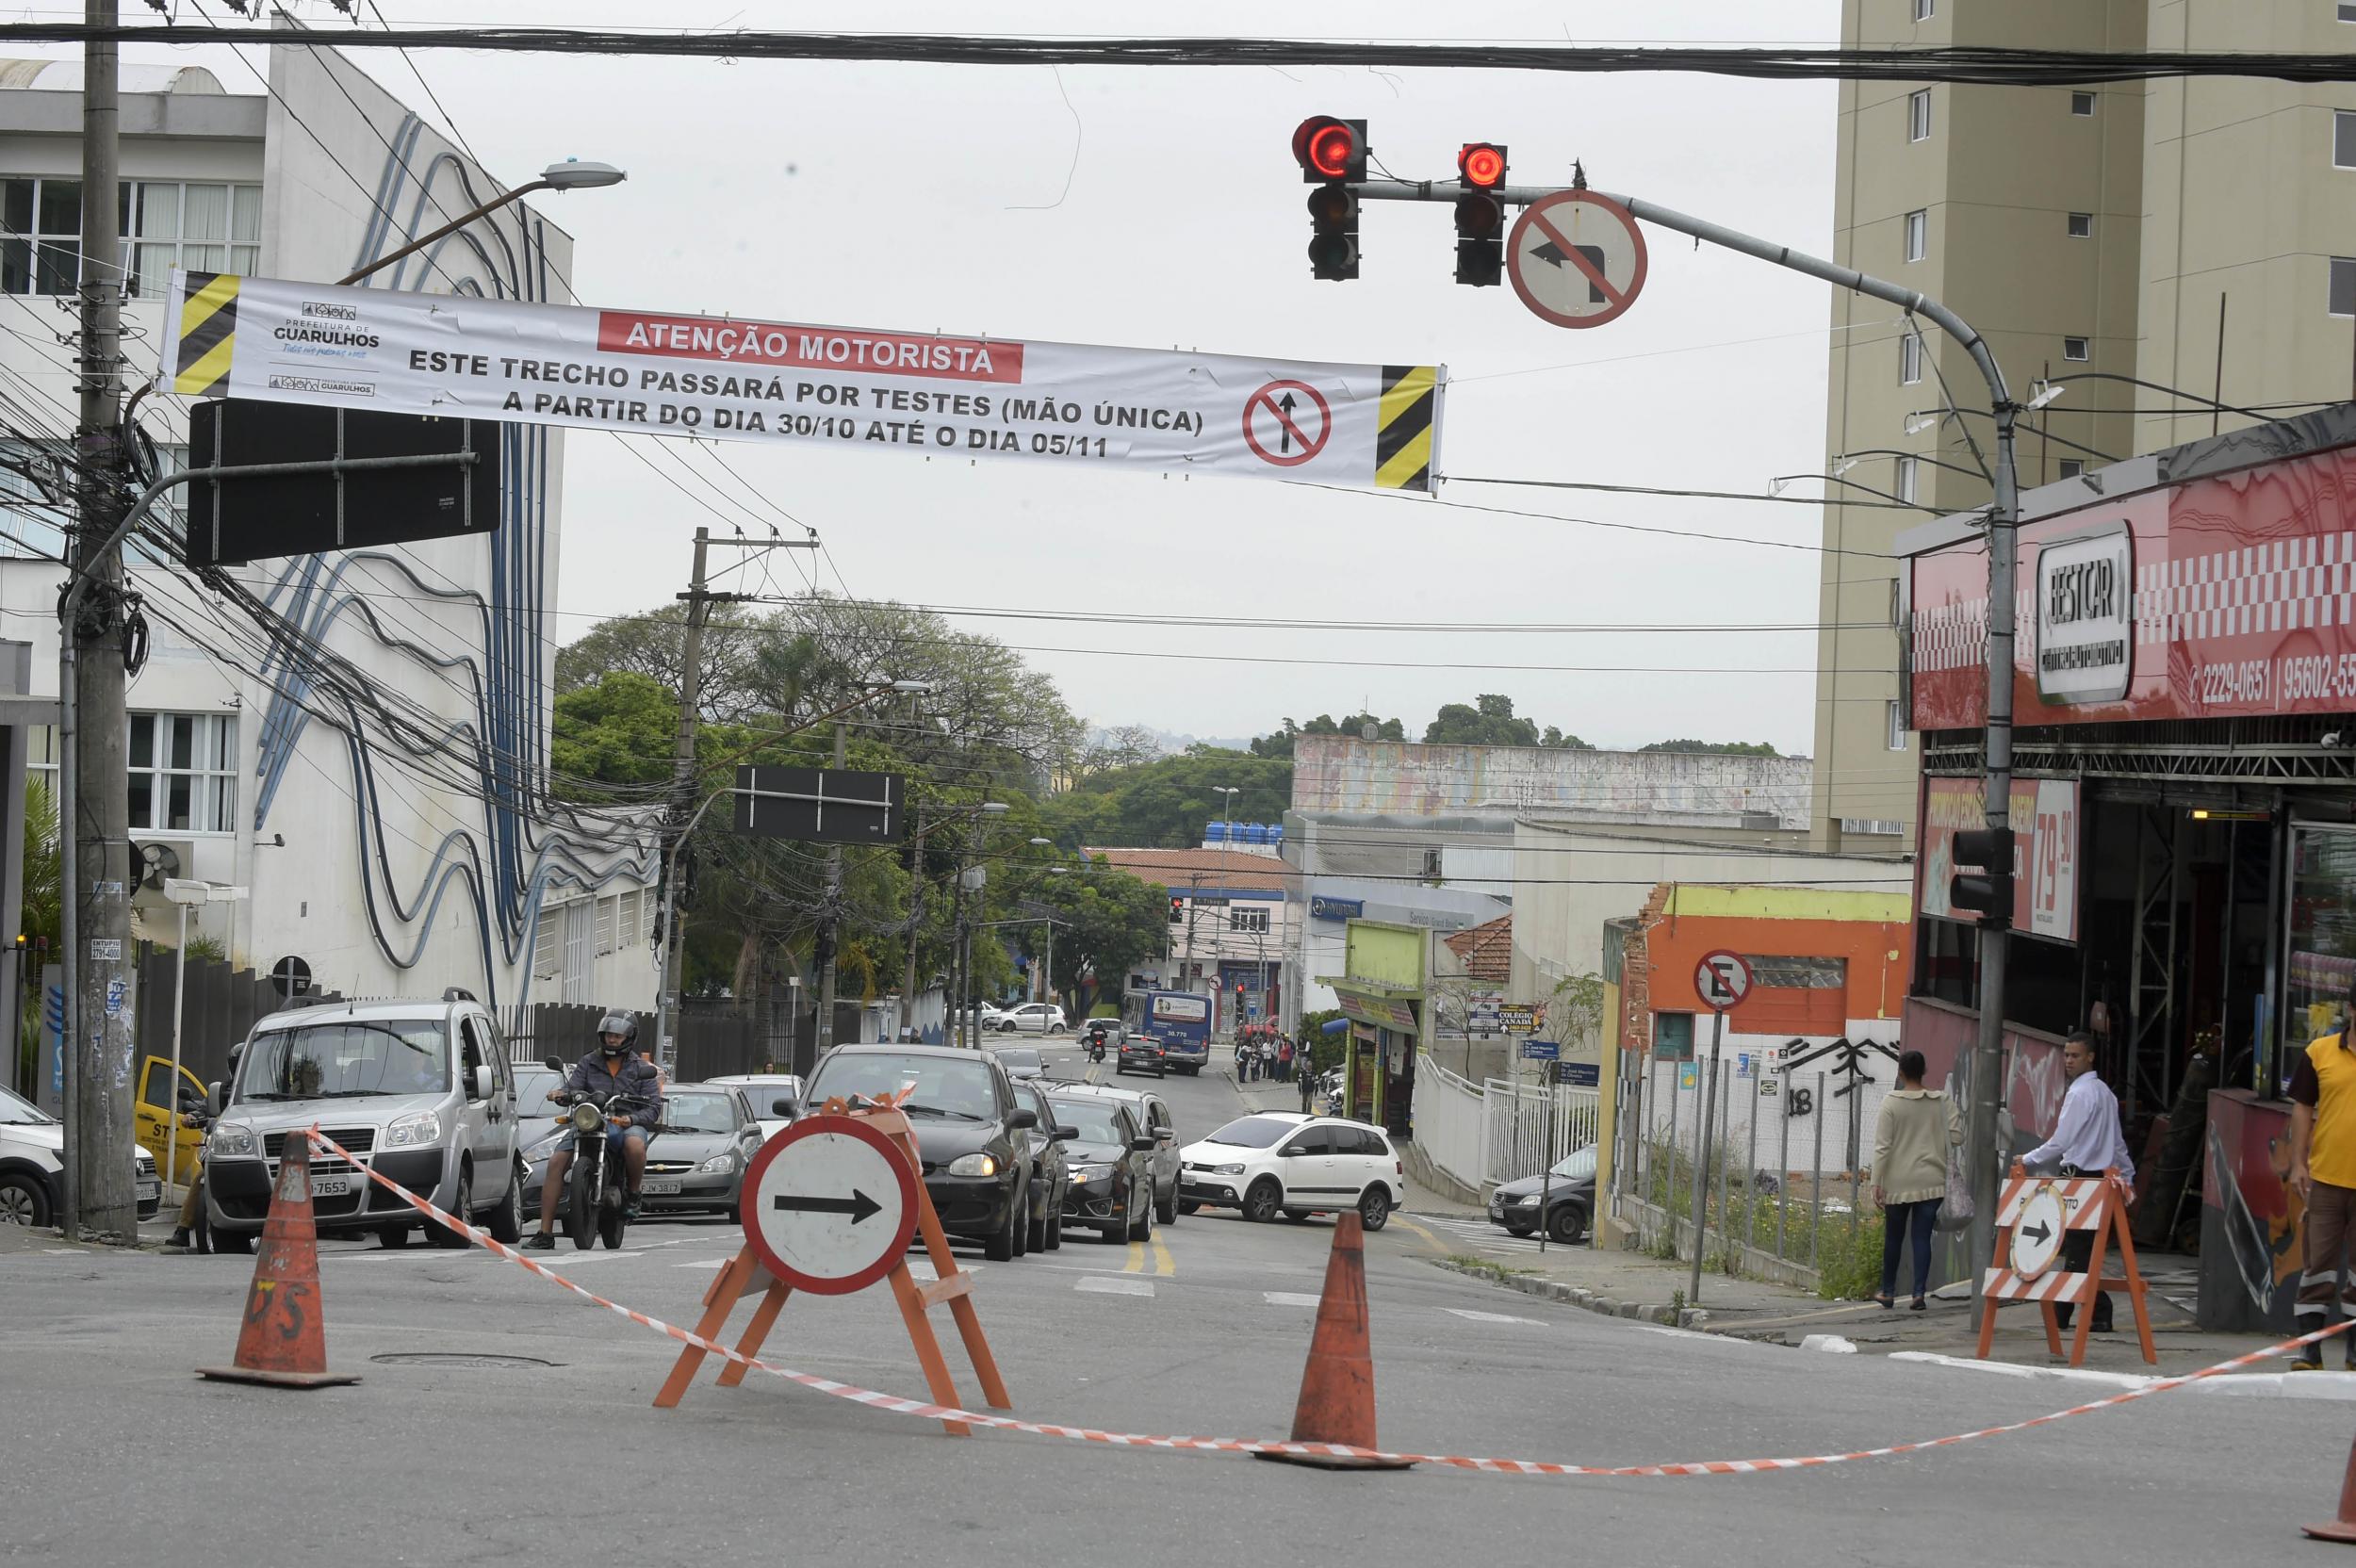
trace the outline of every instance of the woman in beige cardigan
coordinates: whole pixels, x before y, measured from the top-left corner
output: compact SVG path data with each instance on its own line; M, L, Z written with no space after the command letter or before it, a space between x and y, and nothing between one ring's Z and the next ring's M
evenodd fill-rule
M1964 1132L1959 1109L1943 1091L1927 1090L1922 1085L1927 1064L1921 1051L1907 1050L1898 1059L1899 1085L1880 1107L1875 1136L1873 1198L1886 1213L1881 1288L1874 1300L1891 1310L1903 1246L1911 1235L1914 1292L1910 1310L1923 1311L1930 1266L1930 1241L1946 1188L1949 1149L1962 1143Z

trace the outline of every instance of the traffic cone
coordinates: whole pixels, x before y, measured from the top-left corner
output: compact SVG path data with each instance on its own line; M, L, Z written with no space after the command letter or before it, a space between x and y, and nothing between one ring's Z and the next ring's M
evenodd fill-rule
M2352 1444L2338 1507L2337 1518L2333 1522L2302 1526L2303 1533L2311 1538L2352 1544L2356 1544L2356 1444Z
M327 1372L310 1176L310 1143L302 1131L287 1135L275 1190L261 1237L233 1366L197 1369L202 1378L304 1389L357 1382L358 1375Z
M1378 1447L1367 1298L1365 1282L1362 1221L1356 1210L1344 1210L1339 1216L1290 1437L1291 1442L1335 1444L1363 1448ZM1329 1469L1405 1469L1411 1462L1346 1456L1256 1452L1255 1458Z

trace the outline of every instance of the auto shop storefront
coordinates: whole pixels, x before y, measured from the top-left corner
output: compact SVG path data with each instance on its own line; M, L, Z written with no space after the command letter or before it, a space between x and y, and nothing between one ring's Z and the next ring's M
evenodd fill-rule
M2024 496L2017 614L2014 940L2006 988L2003 1154L2027 1148L2051 1132L2064 1089L2058 1044L2071 1028L2091 1029L2138 1163L2138 1246L2199 1255L2199 1317L2204 1328L2288 1328L2299 1271L2302 1206L2286 1185L2289 1070L2310 1038L2335 1029L2356 958L2356 407L2344 406L2128 461ZM1986 681L1986 543L1978 517L1958 517L1919 528L1898 542L1909 558L1906 703L1923 747L1915 962L1904 1034L1957 1089L1965 1089L1976 1021L1977 929L1946 906L1954 832L1980 824Z
M1415 1070L1424 1028L1430 934L1418 927L1352 918L1346 923L1345 975L1317 977L1317 983L1331 988L1350 1025L1343 1074L1343 1115L1382 1126L1397 1136L1412 1136Z

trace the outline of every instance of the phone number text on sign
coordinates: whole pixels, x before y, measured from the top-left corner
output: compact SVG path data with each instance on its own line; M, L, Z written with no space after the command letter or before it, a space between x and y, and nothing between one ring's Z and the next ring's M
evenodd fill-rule
M2250 660L2200 665L2194 682L2200 703L2211 707L2256 706L2330 700L2356 700L2356 652L2285 656L2277 660Z

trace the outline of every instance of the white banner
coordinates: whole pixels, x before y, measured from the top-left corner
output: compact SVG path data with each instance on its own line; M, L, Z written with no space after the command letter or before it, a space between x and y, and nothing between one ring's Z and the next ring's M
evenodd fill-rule
M1435 367L1340 365L595 309L175 271L162 364L163 382L178 393L760 442L793 442L938 456L1000 457L1428 492L1435 456L1442 385Z

